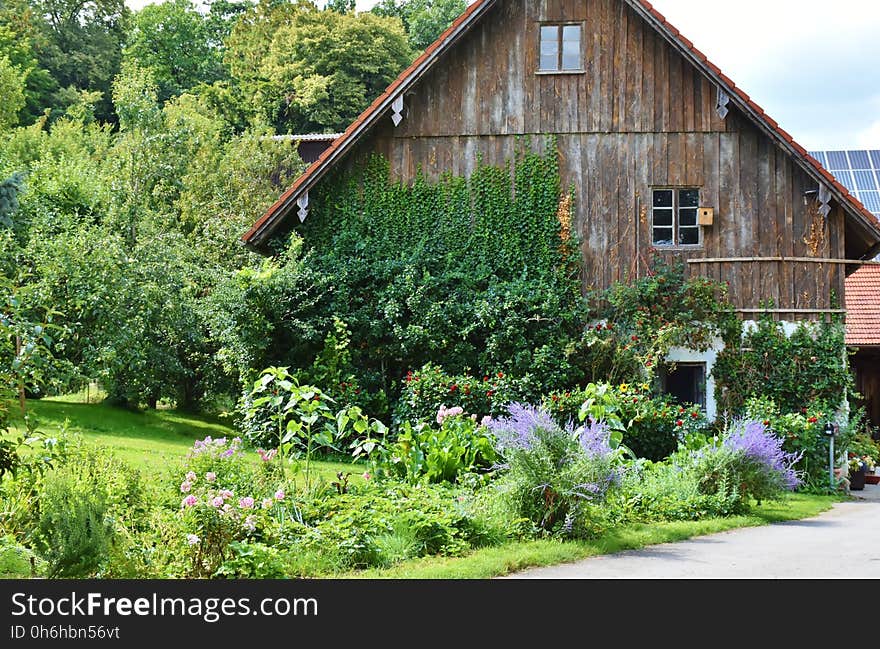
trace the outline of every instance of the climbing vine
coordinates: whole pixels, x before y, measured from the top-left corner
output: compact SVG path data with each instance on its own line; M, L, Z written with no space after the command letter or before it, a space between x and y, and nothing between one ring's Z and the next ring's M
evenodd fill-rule
M410 184L393 179L389 160L374 154L355 167L327 179L312 197L312 214L298 230L316 269L332 280L331 310L350 330L352 362L365 389L398 392L405 373L433 361L452 373L502 371L558 385L576 381L566 363L566 348L579 338L587 313L581 290L578 242L571 226L572 197L561 189L556 144L549 137L543 153L535 153L529 139L521 139L514 158L497 167L478 159L473 173L467 178L447 173L435 181L420 172Z

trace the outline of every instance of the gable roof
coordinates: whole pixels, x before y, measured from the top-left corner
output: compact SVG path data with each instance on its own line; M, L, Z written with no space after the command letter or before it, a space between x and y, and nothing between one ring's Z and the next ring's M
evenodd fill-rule
M858 270L846 279L846 303L847 307L846 330L846 344L852 346L880 346L880 265L869 265Z
M292 212L297 200L312 188L386 113L394 101L411 87L465 34L496 4L496 0L476 0L435 42L402 73L294 183L267 211L242 238L244 243L254 246L264 244L277 226ZM671 45L729 96L731 103L747 116L760 130L796 160L808 175L818 183L826 185L834 198L843 206L848 216L861 226L875 241L869 252L872 256L880 247L880 222L828 171L800 145L774 120L670 23L646 0L622 0L653 27Z

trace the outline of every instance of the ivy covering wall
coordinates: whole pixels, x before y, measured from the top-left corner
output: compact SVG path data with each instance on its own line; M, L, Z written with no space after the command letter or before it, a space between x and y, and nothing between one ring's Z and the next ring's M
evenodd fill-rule
M535 386L567 384L575 380L564 356L580 333L586 316L579 273L579 251L570 231L571 199L561 188L555 142L550 138L543 154L534 153L528 140L521 141L516 157L501 168L479 162L469 179L448 174L434 182L421 175L410 186L392 179L389 161L375 154L359 166L326 181L313 195L311 216L299 230L308 252L311 265L330 278L331 312L345 322L351 332L352 362L366 388L397 390L407 371L434 361L453 373L502 371L533 378Z

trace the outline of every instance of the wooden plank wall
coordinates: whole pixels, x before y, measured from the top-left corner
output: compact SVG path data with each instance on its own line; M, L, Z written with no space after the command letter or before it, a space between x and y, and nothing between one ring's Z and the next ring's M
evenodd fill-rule
M724 121L715 112L716 88L621 0L500 0L490 14L442 61L407 94L405 120L397 129L388 120L361 144L355 158L374 150L388 157L395 176L409 181L421 170L433 179L447 171L467 175L473 170L478 153L489 164L502 164L514 155L519 135L532 135L535 147L541 147L541 134L557 133L563 186L576 186L576 224L585 258L585 288L601 288L646 274L651 253L650 210L652 185L701 187L701 203L716 208L715 225L704 228L702 248L662 253L669 258L804 257L812 255L805 241L811 222L810 201L803 192L816 187L791 159L734 109ZM843 297L844 266L781 263L691 264L690 270L728 283L737 308L757 308L767 299L784 309L831 309L831 290ZM539 23L555 21L584 21L584 72L579 74L536 75ZM843 214L838 207L829 218L817 257L844 257ZM793 314L785 319L819 316Z

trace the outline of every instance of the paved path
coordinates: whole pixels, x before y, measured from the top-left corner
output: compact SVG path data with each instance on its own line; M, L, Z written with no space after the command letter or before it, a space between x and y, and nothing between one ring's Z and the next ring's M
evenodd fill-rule
M554 579L569 579L758 578L880 578L880 486L866 485L864 492L852 492L860 500L836 504L833 509L814 518L754 528L746 528L643 549L588 559L576 563L530 570L512 575L507 578Z

